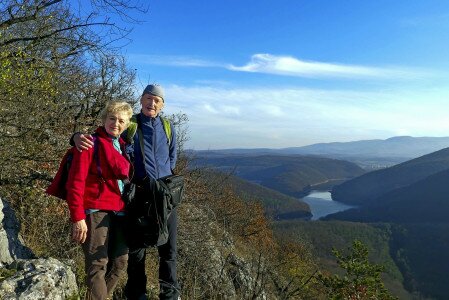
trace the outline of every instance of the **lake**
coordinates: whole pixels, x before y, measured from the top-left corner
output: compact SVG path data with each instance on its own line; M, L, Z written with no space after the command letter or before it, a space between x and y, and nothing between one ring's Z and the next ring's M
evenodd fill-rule
M305 202L310 206L311 212L313 215L311 220L317 220L322 217L326 216L326 215L342 211L355 207L355 206L348 205L337 201L333 201L331 197L331 193L326 191L312 191L309 195L301 199Z

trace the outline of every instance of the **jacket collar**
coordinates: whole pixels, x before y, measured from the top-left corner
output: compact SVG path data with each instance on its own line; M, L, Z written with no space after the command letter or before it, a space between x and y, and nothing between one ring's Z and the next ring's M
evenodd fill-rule
M107 133L105 128L103 127L105 126L99 126L95 131L98 137L106 139L108 142L112 143L112 137ZM119 141L120 145L124 145L125 143L124 141L120 136Z
M159 120L160 120L160 114L159 114L154 117L146 116L144 113L140 112L140 116L142 124L143 123L150 123L151 121L156 122Z

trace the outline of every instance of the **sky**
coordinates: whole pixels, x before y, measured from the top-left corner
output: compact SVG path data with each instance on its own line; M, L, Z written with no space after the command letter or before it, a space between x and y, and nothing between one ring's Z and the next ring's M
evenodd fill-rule
M134 24L128 43L121 49L130 67L136 69L139 85L143 89L147 83L158 83L164 87L166 95L165 113L184 113L188 116L189 140L186 147L196 150L234 148L277 148L301 146L324 142L340 142L371 139L384 139L396 136L449 136L449 0L378 0L374 1L346 0L265 0L187 1L151 0L146 14L136 14L135 18L143 22Z

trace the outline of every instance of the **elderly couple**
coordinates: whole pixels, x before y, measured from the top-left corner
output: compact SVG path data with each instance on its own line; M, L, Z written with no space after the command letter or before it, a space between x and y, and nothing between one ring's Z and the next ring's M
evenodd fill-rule
M102 114L103 126L98 127L94 137L76 133L73 137L74 144L79 151L75 151L66 186L68 202L72 224L72 237L74 241L81 243L84 252L87 290L86 299L112 299L112 295L119 279L127 267L128 280L125 289L127 299L146 299L145 248L126 242L139 236L133 236L132 230L127 230L125 219L131 215L136 216L140 212L128 212L122 199L124 181L133 173L133 180L156 179L172 174L176 161L176 141L174 129L171 127L171 137L168 139L160 113L164 106L164 92L160 85L147 85L140 99L141 111L136 117L139 119L138 126L142 133L133 135L134 143L143 147L128 146L120 136L127 128L133 113L131 106L125 102L112 102L107 105ZM160 262L159 267L160 299L179 299L179 286L177 281L176 268L177 213L175 208L168 218L169 237L167 243L158 247ZM146 190L141 194L145 197L152 197L154 191ZM130 162L130 156L134 156L134 166ZM136 201L142 200L137 197Z

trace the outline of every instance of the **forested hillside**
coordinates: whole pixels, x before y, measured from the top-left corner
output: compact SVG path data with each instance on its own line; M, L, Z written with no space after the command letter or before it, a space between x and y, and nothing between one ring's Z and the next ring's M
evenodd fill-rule
M394 252L394 258L405 279L404 284L407 289L411 291L418 291L422 298L439 299L449 299L449 293L448 288L449 284L449 279L447 275L449 271L449 265L446 263L449 259L449 227L447 223L417 223L413 224L395 225L392 231L392 239L390 244Z
M427 223L432 222L441 223L445 223L449 222L448 216L449 214L449 184L449 170L445 170L407 186L390 191L380 196L376 199L374 204L369 204L353 209L327 216L325 219L334 219L364 222L383 222L406 223Z
M405 162L386 169L370 172L345 182L340 185L336 186L332 189L332 196L334 200L350 204L360 205L375 204L380 196L398 188L404 187L410 185L431 175L449 168L449 147L439 151L414 159Z
M323 268L333 272L337 271L335 262L330 254L330 250L334 247L340 249L356 238L370 246L372 259L386 266L386 275L383 279L390 291L400 299L447 299L449 295L448 288L449 280L446 275L449 271L449 266L445 263L449 258L449 225L445 223L425 223L403 224L374 223L368 224L337 221L316 221L312 222L296 221L283 221L274 224L275 235L288 236L292 239L309 246L314 255L319 258L319 265Z
M252 156L244 156L226 155L228 156L210 157L196 157L193 165L215 168L221 171L230 172L235 175L242 178L259 184L266 187L294 197L300 197L306 195L314 185L318 185L336 180L342 180L361 175L366 171L353 163L345 161L320 157L295 155L291 156L272 155Z
M208 173L207 178L213 182L220 182L222 185L227 186L233 190L235 194L239 196L243 200L249 202L257 201L263 205L265 212L269 218L276 219L309 219L312 217L308 204L297 198L291 197L276 191L248 181L237 177L233 175L209 170L203 172Z
M449 238L447 229L448 225L449 202L447 196L449 192L448 184L449 176L448 158L449 150L444 149L387 169L366 174L335 187L333 191L339 200L347 200L352 203L358 203L360 207L326 216L323 221L334 223L331 220L342 220L368 223L377 228L386 228L384 234L388 236L391 257L404 277L404 287L409 291L425 299L445 299L449 297L447 290L448 282L445 275L449 270L448 265L441 262L447 261Z
M385 282L390 291L401 299L407 299L409 294L402 285L403 277L391 255L390 242L390 238L387 227L382 226L378 228L367 224L334 221L330 222L316 221L312 222L294 221L284 221L274 223L274 229L275 235L283 236L287 236L291 239L307 245L318 259L319 265L323 268L331 272L340 272L332 255L332 248L343 249L354 240L359 240L365 243L370 249L370 258L374 261L382 264L386 267Z

